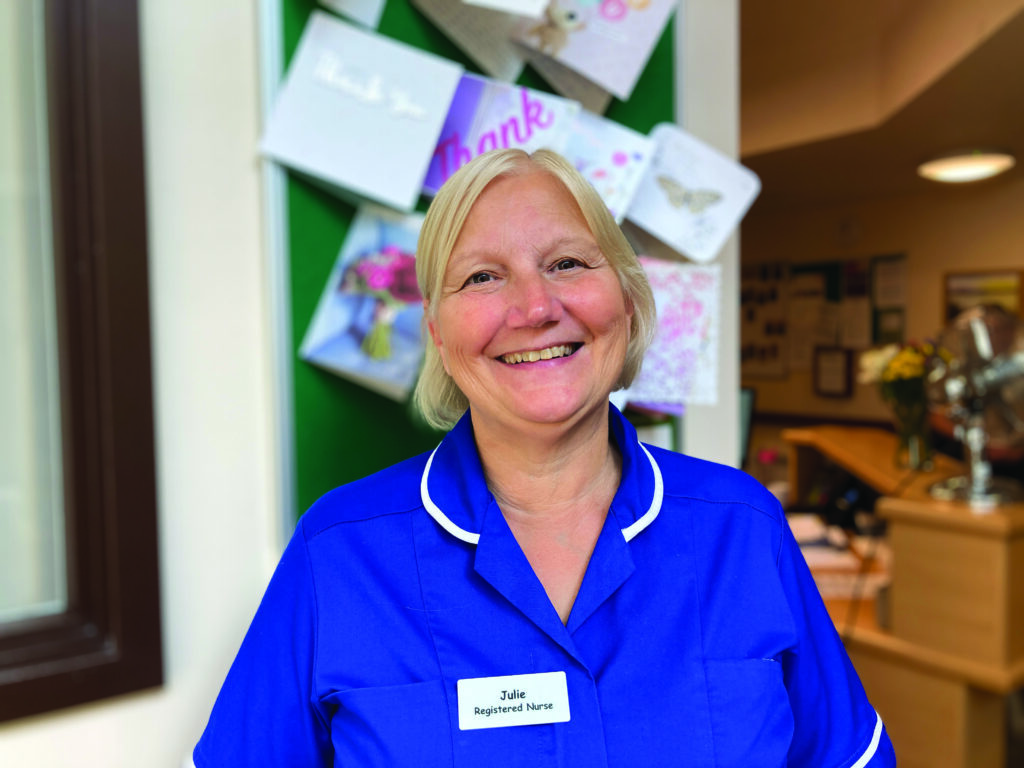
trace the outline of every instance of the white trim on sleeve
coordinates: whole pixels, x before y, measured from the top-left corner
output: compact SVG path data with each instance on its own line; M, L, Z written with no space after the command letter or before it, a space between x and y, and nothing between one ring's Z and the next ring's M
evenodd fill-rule
M876 710L876 722L872 738L866 750L861 756L850 768L865 768L870 762L876 753L880 740L883 727L883 723L880 716Z

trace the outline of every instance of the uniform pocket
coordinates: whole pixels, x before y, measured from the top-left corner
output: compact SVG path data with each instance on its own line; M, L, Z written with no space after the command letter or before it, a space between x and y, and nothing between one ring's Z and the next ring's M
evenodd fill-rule
M710 714L717 768L737 768L785 766L793 732L793 717L783 679L781 662L769 659L738 659L705 661Z
M331 695L337 707L332 722L332 739L336 753L335 766L342 766L403 768L409 766L428 768L452 765L451 727L447 700L441 680L402 685L353 689Z

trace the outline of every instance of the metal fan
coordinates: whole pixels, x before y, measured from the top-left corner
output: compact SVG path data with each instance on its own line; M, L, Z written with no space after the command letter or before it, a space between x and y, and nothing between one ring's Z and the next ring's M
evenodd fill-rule
M960 313L941 334L939 345L949 353L948 359L936 358L931 364L927 381L929 398L932 403L947 406L947 414L954 424L954 434L963 444L969 474L935 483L930 490L932 496L939 499L965 501L976 507L989 508L1001 503L1024 500L1024 486L1014 480L993 476L987 449L993 440L1010 447L1024 442L1024 322L998 305L981 305Z

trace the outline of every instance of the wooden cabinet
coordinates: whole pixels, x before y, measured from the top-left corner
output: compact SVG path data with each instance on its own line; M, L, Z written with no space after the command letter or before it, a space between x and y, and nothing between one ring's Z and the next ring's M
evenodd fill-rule
M933 482L965 471L959 463L940 455L932 472L909 472L895 466L896 437L882 429L825 426L783 431L790 453L789 473L791 498L802 498L823 461L835 462L882 494L875 511L886 520L892 559L888 631L861 624L844 630L844 642L871 699L888 727L901 768L1004 768L1006 758L1005 696L1024 684L1024 504L1005 505L989 510L974 510L968 504L936 501L927 492Z

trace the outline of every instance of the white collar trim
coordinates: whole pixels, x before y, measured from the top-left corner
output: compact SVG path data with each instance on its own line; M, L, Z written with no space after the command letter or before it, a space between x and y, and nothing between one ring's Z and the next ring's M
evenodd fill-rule
M433 461L439 446L429 456L421 477L420 490L422 503L430 516L445 530L456 538L473 545L479 544L480 534L468 531L455 524L434 502L429 495L428 480ZM651 504L647 511L636 521L621 531L627 543L652 523L659 513L662 505L664 492L662 475L656 461L643 444L638 444L652 467L654 485Z
M444 513L433 501L430 497L428 487L428 479L433 460L440 445L434 449L429 457L421 477L420 491L422 502L428 513L441 527L457 538L468 543L475 545L479 542L480 534L468 531L458 526L447 517Z
M642 443L637 443L649 461L653 474L653 491L651 504L643 516L627 527L621 530L627 542L631 540L653 522L661 510L664 492L662 474L654 458Z

